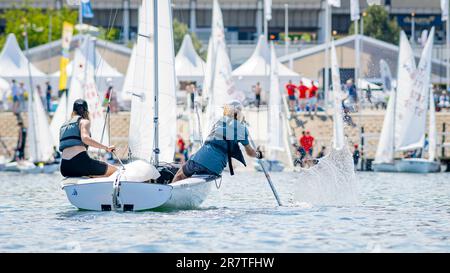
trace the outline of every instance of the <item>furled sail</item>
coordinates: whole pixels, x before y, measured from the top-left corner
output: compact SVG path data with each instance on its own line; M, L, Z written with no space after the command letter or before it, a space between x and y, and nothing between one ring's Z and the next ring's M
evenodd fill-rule
M50 162L53 158L53 143L52 136L49 125L48 117L41 100L39 95L36 89L34 89L29 97L28 104L28 117L29 121L28 132L28 144L30 152L30 161L37 162Z
M337 56L334 41L332 41L331 46L331 62L332 82L333 90L334 106L333 131L333 145L334 149L341 149L344 147L345 143L344 131L343 116L342 100L344 99L345 95L342 90L341 86L340 77L339 66L337 60Z
M283 133L282 118L281 99L279 78L278 69L278 61L273 43L271 45L271 62L270 85L270 90L268 118L269 123L268 130L269 141L268 146L270 150L283 150Z

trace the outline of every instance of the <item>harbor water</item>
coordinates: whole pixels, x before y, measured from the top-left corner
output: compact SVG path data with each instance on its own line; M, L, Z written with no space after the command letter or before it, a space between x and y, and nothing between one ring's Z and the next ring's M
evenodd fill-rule
M283 202L284 207L278 207L263 174L250 172L241 172L232 177L225 173L219 191L215 186L205 203L197 210L153 211L136 213L96 212L79 211L70 204L60 186L61 177L57 175L25 175L0 172L0 252L450 252L450 173L420 175L406 174L358 173L359 203L345 206L329 204L315 205L295 200L294 192L302 182L296 172L272 173L272 178Z

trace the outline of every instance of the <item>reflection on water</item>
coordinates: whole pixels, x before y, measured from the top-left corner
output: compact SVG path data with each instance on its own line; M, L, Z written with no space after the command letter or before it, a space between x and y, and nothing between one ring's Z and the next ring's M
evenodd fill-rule
M296 201L294 191L305 181L300 181L298 173L272 173L272 177L285 207L277 207L276 202L262 173L239 173L232 178L226 174L220 190L214 189L201 208L192 210L151 211L138 213L92 212L77 210L69 204L60 186L60 177L56 175L24 175L0 173L0 182L2 186L0 193L0 251L5 252L217 252L323 252L327 251L348 252L414 252L423 251L450 252L450 173L425 175L368 173L358 173L360 205L350 206L320 206Z

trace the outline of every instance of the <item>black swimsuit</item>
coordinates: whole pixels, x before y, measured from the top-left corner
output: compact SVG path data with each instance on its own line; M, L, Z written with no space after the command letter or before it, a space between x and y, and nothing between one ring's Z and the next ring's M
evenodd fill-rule
M81 152L70 160L62 159L61 162L61 174L65 177L71 177L94 176L102 176L106 174L107 168L108 165L104 162L100 161L90 158L87 152Z

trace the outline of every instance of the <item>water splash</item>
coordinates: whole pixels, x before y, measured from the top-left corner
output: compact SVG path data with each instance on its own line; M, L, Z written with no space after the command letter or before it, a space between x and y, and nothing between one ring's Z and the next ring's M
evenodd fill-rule
M318 164L308 169L301 169L298 180L295 184L294 195L295 202L302 202L314 205L329 206L338 206L359 205L358 190L358 184L355 173L352 156L347 147L340 150L333 149L330 154L320 160Z

